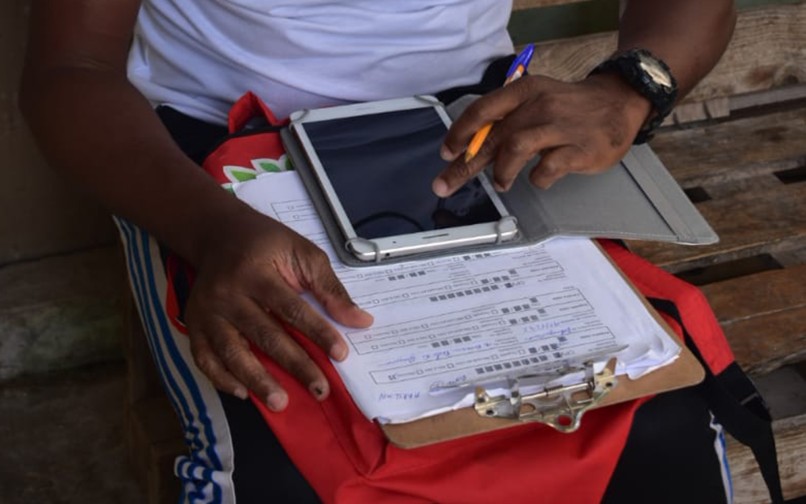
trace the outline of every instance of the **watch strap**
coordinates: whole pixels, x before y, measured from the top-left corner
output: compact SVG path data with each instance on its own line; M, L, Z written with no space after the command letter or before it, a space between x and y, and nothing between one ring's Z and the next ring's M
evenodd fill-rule
M638 144L644 143L651 139L655 131L672 111L677 97L677 84L668 66L661 60L645 49L632 49L617 54L606 60L593 69L590 74L617 72L634 89L648 100L652 106L653 112L639 131L633 143ZM649 62L654 68L656 75L646 69L642 62ZM661 74L665 83L656 81L657 73Z

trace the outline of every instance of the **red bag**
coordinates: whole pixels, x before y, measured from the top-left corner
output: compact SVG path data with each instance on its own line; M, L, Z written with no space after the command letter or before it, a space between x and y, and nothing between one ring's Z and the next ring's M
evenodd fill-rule
M567 435L540 424L528 424L415 449L402 449L390 444L377 424L365 419L352 400L326 355L305 337L296 333L292 334L325 373L332 386L331 396L323 402L316 401L301 384L254 348L262 363L290 394L288 409L282 413L271 413L258 398L251 398L288 454L324 503L414 502L468 503L507 502L600 502L623 449L637 408L649 397L587 412L579 431ZM682 339L684 331L707 367L709 380L735 365L733 355L701 291L636 256L612 241L601 241L605 251L646 297L672 308L661 314ZM229 124L230 135L207 158L202 167L224 187L255 177L263 171L280 171L290 168L277 132L283 125L258 98L250 93L241 98L232 109ZM169 312L176 325L182 327L174 283L169 281ZM192 275L175 259L168 260L169 280L182 268L192 281ZM777 468L770 478L777 479Z

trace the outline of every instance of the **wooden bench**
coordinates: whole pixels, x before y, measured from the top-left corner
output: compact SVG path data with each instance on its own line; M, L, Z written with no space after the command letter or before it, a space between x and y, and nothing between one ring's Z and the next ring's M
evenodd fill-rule
M702 287L727 335L739 363L756 379L771 405L785 497L792 499L806 494L806 321L806 97L806 3L765 7L741 12L732 45L717 67L680 106L651 145L720 236L720 244L701 248L646 242L629 243L634 251L673 273ZM157 379L138 320L131 316L125 344L129 365L129 388L126 401L128 445L133 464L151 503L175 502L180 489L171 469L175 456L185 450L178 425ZM616 35L612 32L541 43L533 71L568 80L580 77L614 50ZM749 449L730 441L728 449L737 503L768 502L767 493ZM565 3L569 0L515 0L517 11Z
M752 374L763 375L785 364L802 361L806 356L806 324L798 317L806 314L806 188L806 99L779 110L765 110L701 127L665 133L652 143L655 150L720 236L719 244L703 247L684 247L645 242L632 244L635 251L683 278L702 287L724 327L740 364Z
M767 396L775 421L774 425L785 495L791 497L806 495L806 335L806 202L806 99L787 104L786 108L767 106L744 112L736 117L689 129L667 132L653 142L655 150L721 237L720 243L713 246L692 248L654 243L633 243L632 247L636 252L702 288L710 302L742 367L761 384L775 378L775 371L786 366L794 375L780 385L793 389L789 396ZM749 450L734 443L729 448L738 502L765 502L766 490L757 473Z

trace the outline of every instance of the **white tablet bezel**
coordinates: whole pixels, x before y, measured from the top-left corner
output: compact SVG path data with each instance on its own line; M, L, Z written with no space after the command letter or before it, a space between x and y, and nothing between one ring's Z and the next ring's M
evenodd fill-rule
M452 122L440 101L431 96L411 97L299 111L290 116L290 126L307 158L324 196L346 240L346 246L354 256L363 261L373 261L456 247L499 242L515 237L518 231L516 221L508 212L484 173L477 175L480 183L502 218L496 222L484 223L399 235L369 239L358 237L305 130L306 123L420 108L433 108L448 128Z

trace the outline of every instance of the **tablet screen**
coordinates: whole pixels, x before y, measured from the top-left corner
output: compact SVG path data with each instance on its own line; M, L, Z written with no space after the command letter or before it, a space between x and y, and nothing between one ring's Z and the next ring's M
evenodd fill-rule
M439 150L447 129L443 121L433 108L427 107L305 123L305 131L357 235L363 238L372 239L496 221L502 217L477 178L448 198L438 198L431 190L432 181L448 164L439 157Z

